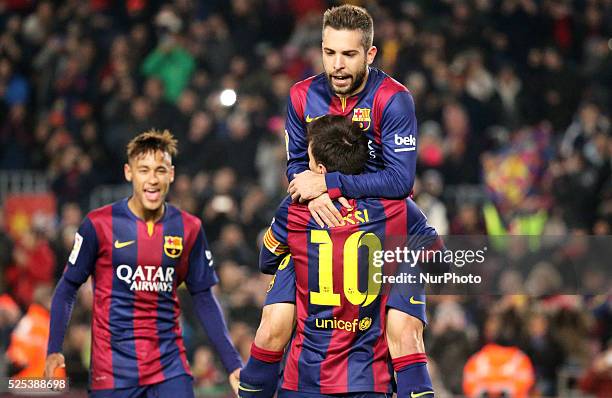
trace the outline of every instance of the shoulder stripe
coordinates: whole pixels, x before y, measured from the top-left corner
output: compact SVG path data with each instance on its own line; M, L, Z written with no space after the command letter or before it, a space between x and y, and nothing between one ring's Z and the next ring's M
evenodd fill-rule
M290 90L290 99L293 107L297 115L299 120L304 120L304 115L306 100L307 93L309 88L316 76L312 76L293 85Z
M271 252L277 256L281 255L288 252L289 250L288 246L280 243L274 236L270 226L264 236L263 241L265 247Z
M375 122L374 128L375 134L375 139L377 143L381 143L381 123L385 108L392 97L399 92L409 92L406 87L391 77L387 76L380 84L374 96L372 109L373 119Z

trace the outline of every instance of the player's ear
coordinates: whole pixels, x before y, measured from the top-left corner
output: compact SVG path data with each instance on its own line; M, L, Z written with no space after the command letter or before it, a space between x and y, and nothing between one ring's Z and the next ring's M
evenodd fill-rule
M175 174L175 167L173 164L170 169L170 183L172 183L174 182Z
M375 46L371 46L366 53L366 60L368 65L371 65L374 61L375 57L377 53L377 47Z
M322 174L326 174L327 172L326 168L323 164L319 163L317 165L317 173Z
M130 166L129 163L125 163L124 166L124 174L126 181L131 182L132 180L132 171Z

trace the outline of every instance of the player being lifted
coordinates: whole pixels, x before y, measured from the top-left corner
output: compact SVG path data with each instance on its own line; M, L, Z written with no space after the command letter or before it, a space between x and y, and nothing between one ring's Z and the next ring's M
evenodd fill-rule
M322 59L325 72L297 83L291 89L287 107L286 134L288 158L287 176L290 182L289 191L294 200L309 201L308 206L318 225L339 226L343 220L331 200L341 197L354 198L372 197L405 198L410 194L415 179L417 134L417 124L412 96L404 86L381 71L371 66L378 50L373 45L373 20L365 9L351 5L343 5L326 10L323 18L322 41ZM369 157L363 175L353 175L337 172L318 174L308 170L306 125L324 114L342 115L357 123L368 140Z
M275 392L283 349L292 334L294 313L297 309L297 327L287 354L279 397L325 397L337 394L350 397L387 397L392 393L393 368L397 373L398 397L433 397L433 390L427 369L422 336L425 318L425 298L420 287L398 291L385 292L373 275L380 270L372 262L373 251L407 245L434 249L443 247L435 230L427 224L426 218L411 199L349 199L351 210L340 208L346 225L329 229L320 228L306 205L294 203L288 196L277 210L273 223L265 235L260 257L260 267L266 274L278 270L268 295L249 361L241 372L240 397L271 397ZM363 171L368 155L367 140L357 123L352 123L342 116L323 116L309 125L308 134L309 167L312 172L323 175L339 172L348 175L357 175Z
M55 368L65 366L61 348L78 287L92 275L94 296L90 377L90 397L194 397L192 380L178 319L180 306L175 292L184 280L193 299L198 317L228 372L231 385L236 390L241 360L230 340L220 307L210 289L218 281L202 225L199 219L166 203L165 198L174 179L172 159L176 154L177 142L169 132L148 131L135 137L127 146L127 163L124 167L125 178L132 183L133 191L131 197L90 212L80 226L63 275L57 285L51 308L50 332L45 377L53 376Z

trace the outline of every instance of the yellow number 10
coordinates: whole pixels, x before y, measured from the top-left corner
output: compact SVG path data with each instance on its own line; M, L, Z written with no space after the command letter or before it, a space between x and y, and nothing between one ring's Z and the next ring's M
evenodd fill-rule
M344 260L343 264L344 284L344 293L348 301L354 305L367 306L375 300L381 288L380 283L374 282L373 274L378 270L373 264L373 256L375 251L381 250L381 240L375 235L361 230L350 235L344 245ZM319 292L310 291L310 302L317 305L340 306L341 302L340 294L334 293L333 284L333 243L327 230L311 230L310 242L319 244ZM368 287L366 293L360 292L358 282L358 253L361 246L366 246L368 250Z

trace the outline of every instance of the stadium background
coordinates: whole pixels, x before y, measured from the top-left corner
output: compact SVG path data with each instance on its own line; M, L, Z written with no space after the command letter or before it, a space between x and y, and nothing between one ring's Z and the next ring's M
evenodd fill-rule
M257 273L258 241L285 189L284 109L290 85L320 71L321 11L337 2L264 0L150 1L75 0L59 1L4 0L0 4L0 294L0 349L6 353L13 329L32 301L48 300L70 250L74 233L86 211L126 195L131 187L122 184L123 149L132 136L151 127L170 129L180 139L180 154L176 160L177 176L169 200L203 219L221 281L217 293L224 308L232 337L243 357L247 358L269 279ZM441 234L610 235L612 215L612 141L610 125L612 74L612 0L460 0L404 1L352 1L368 8L375 20L376 65L406 85L414 96L419 124L418 180L415 187L415 198ZM437 396L461 395L462 369L470 355L504 331L505 340L526 352L535 366L539 396L567 396L587 387L609 397L612 376L598 376L600 384L582 378L604 354L612 329L610 295L558 295L564 279L544 262L537 271L552 283L542 295L531 271L500 276L500 296L429 298L430 325L425 335ZM199 393L226 397L225 378L186 298L183 302L183 329ZM86 386L90 327L91 287L81 289L65 342L65 353L74 392ZM11 370L8 355L1 355L0 376ZM594 289L603 294L607 287L593 280Z

